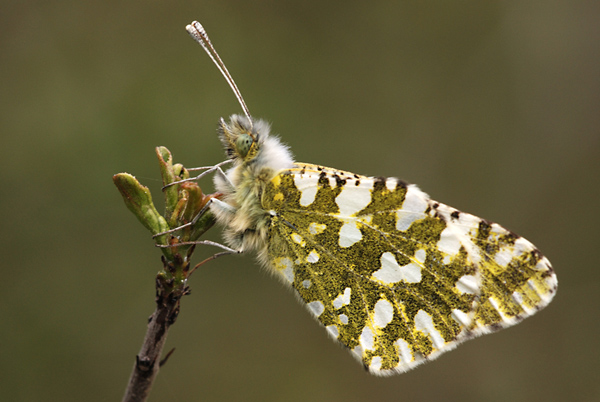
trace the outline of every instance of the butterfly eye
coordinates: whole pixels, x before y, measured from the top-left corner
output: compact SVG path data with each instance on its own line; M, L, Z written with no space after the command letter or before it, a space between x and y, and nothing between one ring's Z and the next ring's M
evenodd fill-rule
M236 141L236 149L239 155L243 158L245 158L250 150L253 144L253 140L251 136L247 134L240 134Z

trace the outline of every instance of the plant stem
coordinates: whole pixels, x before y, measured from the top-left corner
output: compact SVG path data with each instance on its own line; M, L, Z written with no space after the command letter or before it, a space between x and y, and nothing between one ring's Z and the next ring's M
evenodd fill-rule
M152 386L160 368L162 351L165 344L169 328L175 321L179 313L181 297L189 293L189 288L182 282L175 286L172 280L165 280L165 276L159 273L156 280L156 309L149 319L147 330L141 349L136 359L122 402L142 402L147 400ZM177 261L189 268L188 259ZM171 265L164 259L165 265Z

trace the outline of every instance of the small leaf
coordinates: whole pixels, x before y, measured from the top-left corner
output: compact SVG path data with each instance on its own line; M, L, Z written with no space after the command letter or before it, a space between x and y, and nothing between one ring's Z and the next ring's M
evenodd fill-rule
M180 164L174 165L178 168L174 169L172 156L169 150L166 147L160 146L155 148L156 154L159 160L159 164L164 188L163 191L165 195L165 214L168 220L176 207L179 197L179 185L172 185L170 184L182 179L176 174L175 169L178 173L183 169Z
M123 198L127 207L138 219L153 235L169 230L169 227L166 221L158 212L154 206L150 192L148 188L140 184L134 176L127 173L121 173L113 176L113 181L117 187ZM157 239L157 242L164 244L164 239Z

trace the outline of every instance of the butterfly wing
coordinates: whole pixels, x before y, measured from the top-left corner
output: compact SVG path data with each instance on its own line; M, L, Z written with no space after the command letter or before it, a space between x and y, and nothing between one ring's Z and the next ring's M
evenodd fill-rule
M395 179L372 178L310 164L296 164L295 168L280 172L267 186L262 195L263 208L271 214L268 248L264 257L268 265L292 286L311 312L333 337L347 347L374 374L383 375L406 371L451 349L463 340L512 325L547 305L555 293L557 282L549 262L531 243L498 225L433 201L415 186Z

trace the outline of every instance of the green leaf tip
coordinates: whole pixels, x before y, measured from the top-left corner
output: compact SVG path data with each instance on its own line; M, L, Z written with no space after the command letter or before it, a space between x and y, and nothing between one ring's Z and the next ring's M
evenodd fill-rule
M154 235L170 229L165 219L159 214L154 205L151 194L148 188L142 185L134 176L127 173L120 173L113 176L113 181L121 194L127 207L150 232Z

